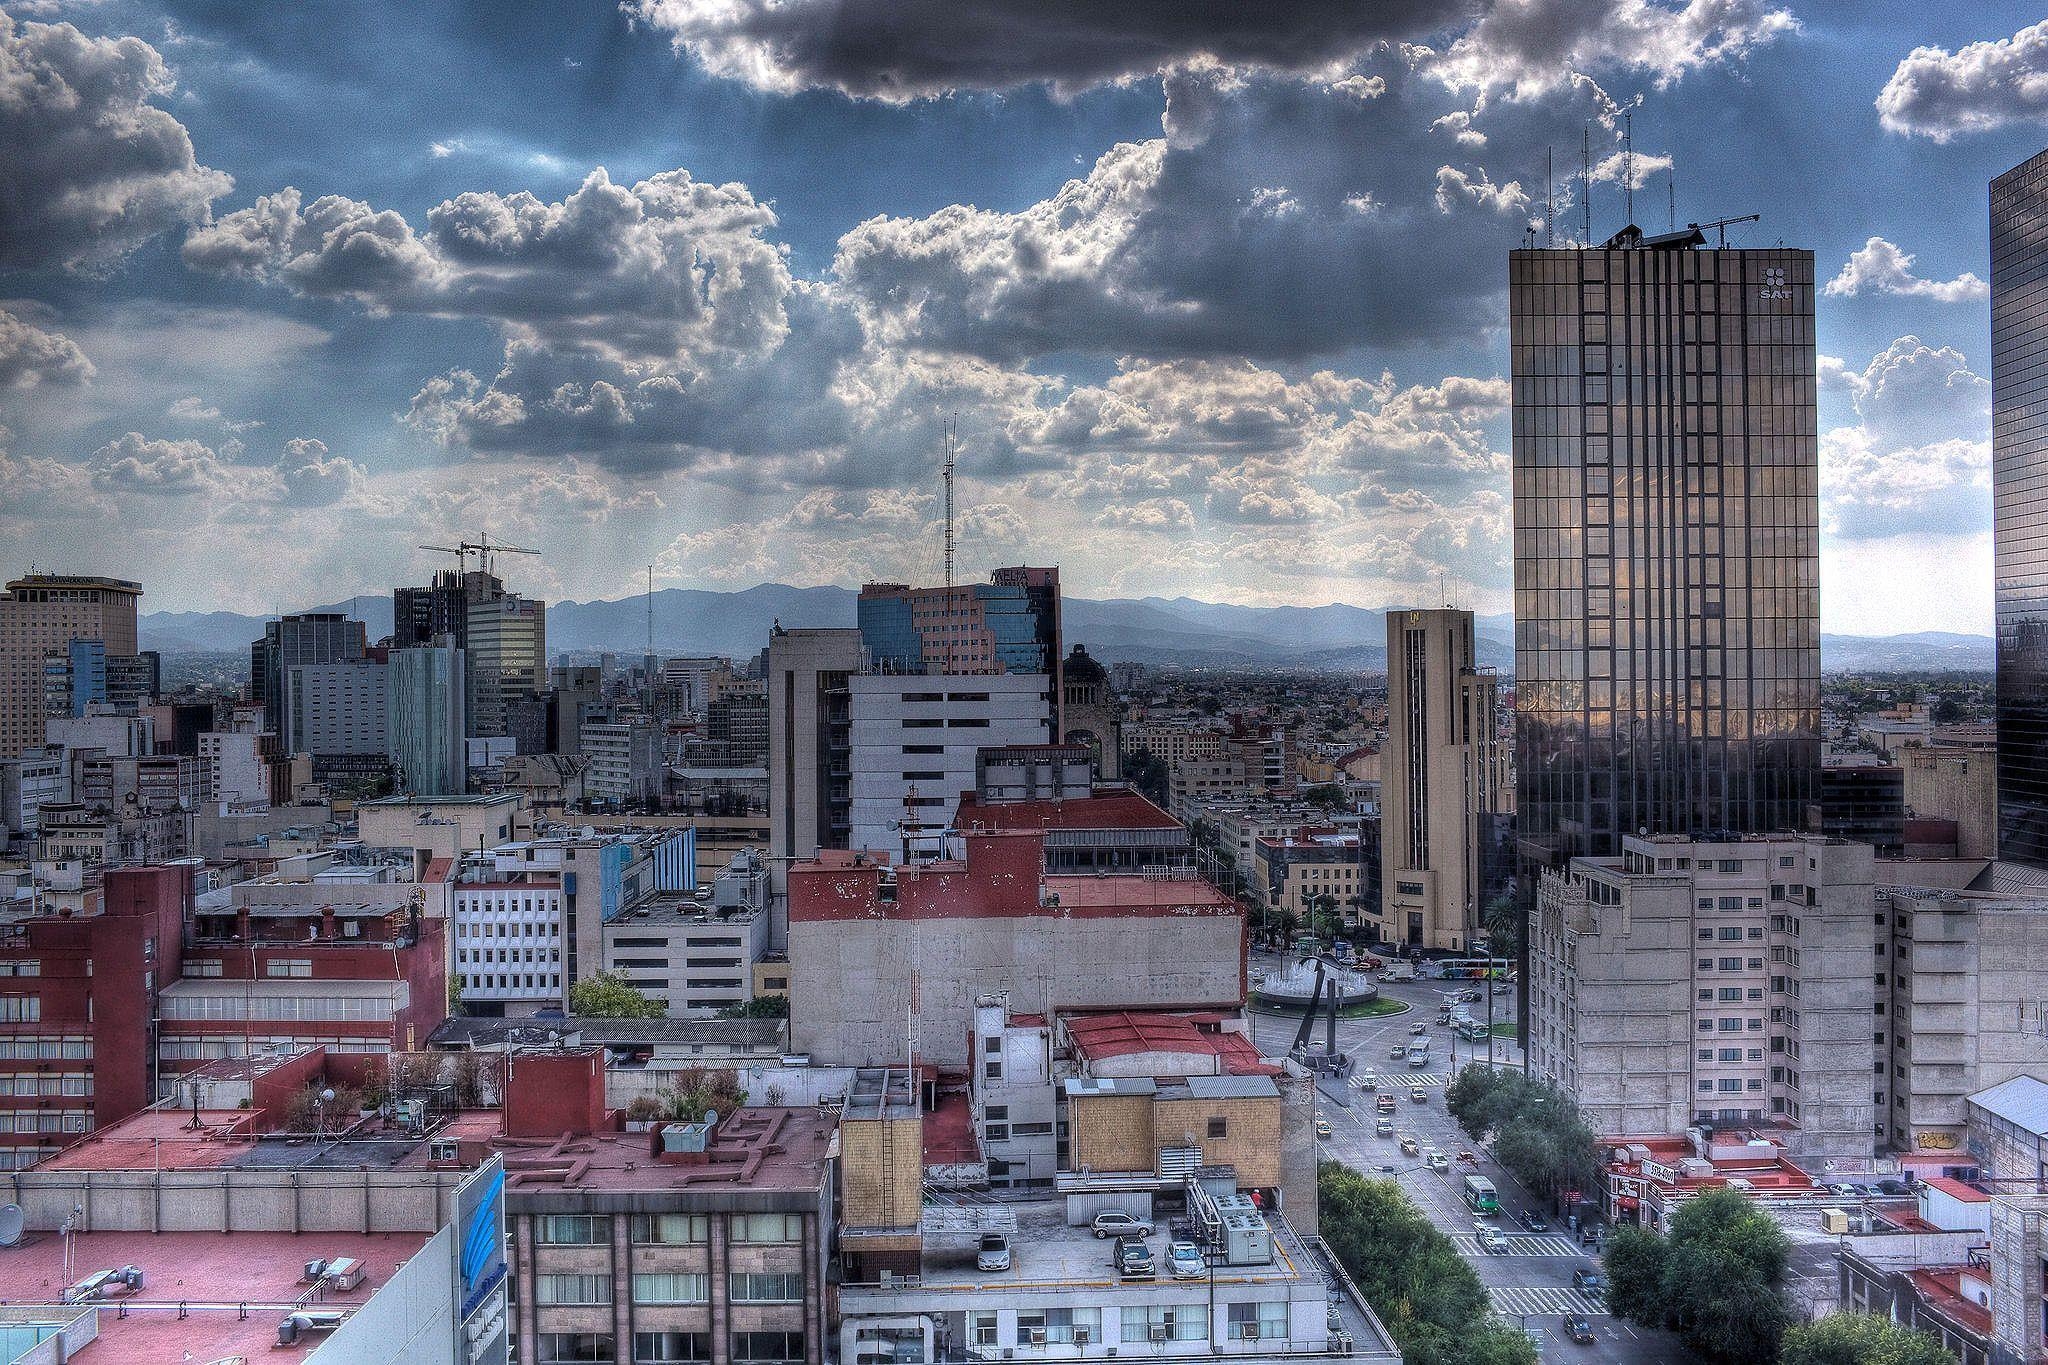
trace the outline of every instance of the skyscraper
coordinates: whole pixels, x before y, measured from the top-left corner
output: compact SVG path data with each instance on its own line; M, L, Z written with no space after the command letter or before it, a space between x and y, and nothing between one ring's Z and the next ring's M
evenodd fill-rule
M461 794L467 790L467 769L464 750L466 695L464 652L444 635L431 643L391 651L386 674L390 757L398 769L406 796Z
M8 584L6 594L0 594L0 757L23 756L43 746L46 703L46 656L52 651L67 651L74 640L102 641L106 657L137 655L137 602L143 591L139 583L97 576L34 574Z
M1698 228L1648 237L1629 227L1598 249L1523 249L1510 253L1516 634L1518 834L1524 858L1545 866L1575 855L1615 855L1625 833L1781 832L1802 827L1819 789L1818 471L1812 253L1785 248L1707 250Z
M394 646L409 647L446 636L465 652L467 687L467 727L472 738L510 735L510 713L520 699L547 690L545 602L508 592L503 581L487 568L437 571L429 588L394 588Z
M264 637L251 645L250 700L263 706L265 731L275 734L283 733L284 671L296 666L351 662L363 659L367 648L365 624L338 612L290 614L266 623Z
M1459 951L1481 930L1486 898L1500 888L1485 885L1500 860L1490 856L1496 822L1508 803L1494 714L1497 688L1494 673L1477 665L1473 613L1446 608L1387 613L1388 727L1381 772L1383 886L1380 906L1385 938L1402 945Z
M1995 579L1998 854L2003 858L2048 867L2048 510L2048 329L2048 150L1993 179L1990 189L1993 485Z

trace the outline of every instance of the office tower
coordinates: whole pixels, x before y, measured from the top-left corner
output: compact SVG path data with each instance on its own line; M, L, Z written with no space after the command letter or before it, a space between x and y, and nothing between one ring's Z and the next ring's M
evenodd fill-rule
M283 671L282 730L283 749L286 753L314 755L316 760L365 755L384 756L389 752L387 662L366 659L349 662L295 665Z
M501 737L511 734L511 718L518 699L546 690L545 603L508 592L502 580L486 570L437 571L429 588L394 588L394 644L404 648L447 636L465 654L468 733L474 737Z
M416 796L461 794L468 789L464 747L467 693L464 652L444 635L431 644L393 650L389 656L387 678L390 757L398 769L405 794Z
M847 848L850 834L850 719L849 678L862 667L861 633L853 629L783 629L778 625L769 639L768 654L770 837L778 894L782 891L781 874L790 858L812 858L820 848Z
M1445 608L1387 613L1388 738L1382 753L1383 929L1388 939L1401 945L1459 951L1482 929L1486 902L1504 887L1487 881L1499 862L1487 854L1496 836L1493 825L1508 804L1495 721L1496 678L1477 664L1473 613Z
M52 651L67 651L74 640L100 641L107 656L137 655L137 602L143 591L138 583L106 577L34 574L10 583L0 599L0 757L24 756L43 746L46 703L46 656Z
M1008 567L994 570L988 583L921 588L889 583L863 584L857 604L857 623L872 668L908 674L951 674L1030 673L1051 675L1055 709L1060 702L1061 626L1058 569L1043 567Z
M2038 866L2048 866L2048 519L2042 510L2048 495L2048 150L1995 178L1990 186L1993 490L1995 575L1998 856Z
M264 730L277 735L282 731L283 671L295 666L347 662L363 659L367 647L364 624L338 612L291 614L266 623L264 637L252 643L249 700L262 705Z
M1614 855L1624 833L1785 832L1801 828L1819 792L1818 511L1812 253L1793 249L1707 249L1697 228L1647 238L1631 226L1597 249L1521 249L1510 254L1516 632L1518 832L1523 858L1552 866L1573 855Z

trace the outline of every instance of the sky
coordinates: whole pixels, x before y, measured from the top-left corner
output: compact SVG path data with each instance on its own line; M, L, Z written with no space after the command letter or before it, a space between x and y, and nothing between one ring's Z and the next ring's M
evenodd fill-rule
M1008 562L1058 563L1070 594L1305 604L1512 606L1505 260L1528 233L1604 238L1633 216L1649 228L1760 212L1729 243L1811 248L1819 281L1824 629L1861 634L1990 628L1987 180L2048 146L2048 30L2036 6L1681 0L635 0L620 4L7 0L0 11L0 564L139 578L147 609L286 610L423 579L446 558L416 547L483 533L545 554L506 562L516 587L557 600L662 588L938 580L944 426L954 421L961 574Z

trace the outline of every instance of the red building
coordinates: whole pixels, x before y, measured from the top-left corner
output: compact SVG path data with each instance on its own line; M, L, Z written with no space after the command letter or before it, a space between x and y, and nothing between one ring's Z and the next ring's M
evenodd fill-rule
M115 868L105 873L101 907L95 914L60 911L0 923L0 1170L28 1166L90 1132L136 1112L155 1100L155 1021L158 990L180 972L182 927L193 898L190 867Z

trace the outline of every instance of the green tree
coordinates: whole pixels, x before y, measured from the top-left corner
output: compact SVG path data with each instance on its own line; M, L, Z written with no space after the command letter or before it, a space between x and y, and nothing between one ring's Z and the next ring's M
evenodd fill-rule
M1694 1197L1673 1215L1668 1238L1643 1230L1623 1229L1610 1242L1606 1258L1610 1307L1619 1315L1646 1326L1667 1326L1681 1334L1695 1353L1708 1360L1734 1365L1775 1359L1790 1317L1779 1287L1788 1262L1789 1242L1778 1224L1736 1191L1720 1190Z
M1512 960L1519 959L1524 923L1514 895L1509 892L1502 892L1487 903L1483 911L1483 922L1489 938L1491 955Z
M1459 1343L1459 1359L1463 1365L1538 1365L1539 1357L1534 1344L1520 1328L1506 1322L1496 1315L1489 1314L1468 1331Z
M1140 793L1158 805L1165 806L1170 798L1170 770L1165 761L1147 749L1124 753L1122 761L1122 770L1125 778L1133 784Z
M788 1018L790 1013L790 1003L787 995L778 993L757 996L743 1003L725 1007L720 1012L720 1017L728 1019L753 1018Z
M1647 1328L1661 1328L1667 1325L1663 1283L1668 1248L1664 1239L1653 1232L1635 1227L1622 1227L1608 1239L1604 1259L1607 1282L1606 1304L1615 1315Z
M601 971L572 983L569 993L569 1012L572 1016L594 1018L659 1018L666 1013L665 1003L640 993L622 974L611 971Z
M1345 807L1348 803L1341 786L1333 782L1311 786L1302 792L1302 799L1308 803L1327 809L1337 809Z
M1838 1313L1813 1323L1793 1326L1785 1332L1778 1365L1956 1365L1956 1359L1935 1337L1877 1316L1855 1313Z

